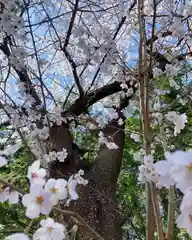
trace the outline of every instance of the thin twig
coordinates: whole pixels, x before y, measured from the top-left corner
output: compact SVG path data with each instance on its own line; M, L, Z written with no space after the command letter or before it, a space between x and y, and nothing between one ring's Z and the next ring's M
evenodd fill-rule
M79 214L71 211L65 210L60 209L56 207L53 208L53 209L58 212L64 214L62 215L73 217L76 218L74 219L72 218L71 219L75 221L75 220L76 219L79 221L81 225L82 226L86 228L99 240L104 240L104 238L103 238L94 230L87 224Z
M168 240L172 240L173 238L174 221L174 204L175 206L174 201L174 186L171 186L169 190L169 198L168 213L167 231L166 238Z

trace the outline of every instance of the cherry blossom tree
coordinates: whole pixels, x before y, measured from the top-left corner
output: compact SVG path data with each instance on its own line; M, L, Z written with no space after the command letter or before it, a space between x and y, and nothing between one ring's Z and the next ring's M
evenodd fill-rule
M127 217L118 207L116 192L125 143L126 133L130 136L136 144L142 143L143 149L138 181L146 183L146 240L154 240L156 232L159 240L172 239L175 219L175 188L179 189L184 195L180 208L181 213L176 221L179 228L186 228L191 235L191 181L192 177L191 151L186 152L187 149L172 149L166 129L175 137L182 133L188 121L187 112L182 112L176 103L182 105L190 105L192 97L189 86L190 79L191 33L191 18L192 8L189 2L162 0L158 1L88 0L57 1L51 0L0 0L1 28L0 50L1 58L1 79L0 90L1 126L8 128L3 141L4 148L0 154L0 165L2 169L14 161L14 155L23 145L31 159L26 176L29 184L27 192L17 187L14 177L10 176L10 181L0 178L2 189L0 193L0 201L21 204L26 211L26 215L31 221L24 233L15 233L7 238L11 240L22 239L76 239L122 239L122 227ZM87 146L81 146L77 135L86 131L98 139L98 152L92 164L86 164L83 158ZM169 205L167 229L163 229L158 197L158 192L161 187L169 189ZM135 110L141 122L139 132L125 131L126 121ZM154 142L160 142L165 159L156 159L153 147ZM29 232L34 220L43 216L39 227L31 236ZM177 95L173 102L167 103L167 95L173 92Z

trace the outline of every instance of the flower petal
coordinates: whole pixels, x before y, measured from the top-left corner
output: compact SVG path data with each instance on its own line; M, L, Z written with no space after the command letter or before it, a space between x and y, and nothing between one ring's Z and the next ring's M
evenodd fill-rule
M49 240L48 232L47 232L45 228L42 227L38 229L33 235L33 240L41 240L39 239L44 240Z
M48 191L52 188L55 187L56 183L56 180L54 179L49 179L45 185L45 190L49 190Z
M4 191L2 192L0 192L0 202L2 202L2 203L8 200L9 198L9 189L4 189Z
M31 170L34 171L38 171L40 167L40 160L36 160L31 166Z
M40 225L43 227L49 227L54 225L54 220L52 218L48 218L44 220L42 220L40 221Z
M60 188L57 194L59 200L63 200L67 198L68 192L67 194L67 189L65 188L61 189Z
M28 217L31 219L33 219L39 216L40 214L40 206L33 204L31 205L27 208L26 215Z
M15 204L19 202L19 193L16 191L11 191L9 197L9 199L10 203Z
M50 199L49 198L45 198L43 204L42 206L41 204L41 210L40 210L42 214L49 215L52 209L53 205Z
M58 188L65 188L67 184L67 181L63 179L57 179L56 186Z
M159 161L157 162L153 165L156 171L159 175L164 176L169 174L169 166L170 166L167 161L163 160L164 161Z
M31 194L25 194L22 198L22 204L26 207L31 204L32 204L32 200L33 198Z
M47 172L45 169L41 168L40 170L39 168L38 174L40 178L44 178L46 176Z
M5 240L29 240L28 236L26 234L22 233L17 233L13 234L5 238Z
M37 184L32 184L30 187L30 193L35 196L41 195L43 191L43 189L41 185Z

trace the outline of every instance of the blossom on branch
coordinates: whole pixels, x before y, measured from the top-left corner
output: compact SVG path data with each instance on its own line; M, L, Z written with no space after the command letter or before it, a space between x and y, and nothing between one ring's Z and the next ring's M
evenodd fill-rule
M44 185L45 183L46 170L42 168L40 168L40 160L36 160L28 169L28 171L27 176L31 184L37 184Z
M40 214L41 213L45 215L49 215L52 209L53 203L52 205L51 199L51 195L43 189L41 185L33 184L30 188L30 193L23 196L22 201L23 205L27 208L26 212L26 216L30 218L31 219L38 217Z
M62 240L66 238L66 227L63 225L56 222L51 218L47 218L46 220L41 220L40 225L42 226L34 233L33 238L33 240Z

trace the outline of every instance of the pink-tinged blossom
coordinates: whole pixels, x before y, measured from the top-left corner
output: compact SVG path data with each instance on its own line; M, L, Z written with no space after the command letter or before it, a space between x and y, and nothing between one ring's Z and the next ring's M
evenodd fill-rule
M41 213L45 215L49 215L49 212L50 214L52 208L51 195L43 189L41 185L33 184L35 185L31 185L30 189L30 193L23 196L22 201L23 205L27 208L26 212L26 216L30 218L31 219L33 219L39 216L40 214Z
M37 184L44 185L45 183L46 170L42 168L40 168L40 160L35 161L28 169L28 172L27 176L31 184Z
M64 240L66 237L66 227L63 225L56 222L51 218L47 218L46 220L41 220L40 225L42 226L34 233L33 238L33 240Z

